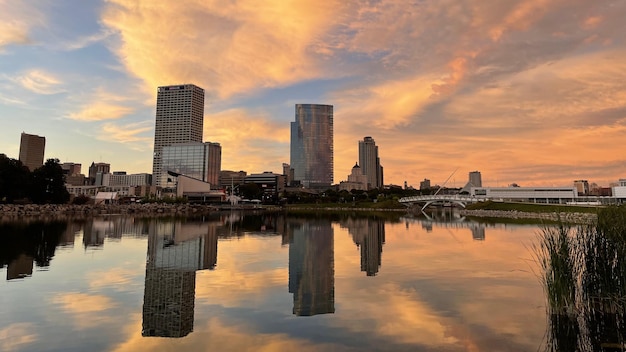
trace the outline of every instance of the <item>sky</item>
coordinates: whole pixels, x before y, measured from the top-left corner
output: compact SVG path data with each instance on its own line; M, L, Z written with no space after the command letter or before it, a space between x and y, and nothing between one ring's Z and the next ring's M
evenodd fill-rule
M414 185L427 178L434 184L463 187L470 171L481 171L484 186L572 186L574 180L583 179L605 186L626 177L626 9L625 0L520 0L498 1L472 0L327 0L305 1L275 0L80 0L0 0L0 153L18 159L20 132L46 136L45 157L82 164L83 174L92 162L110 162L112 171L151 173L157 86L192 83L205 89L204 140L222 144L222 169L258 173L265 171L282 172L282 163L289 162L290 125L298 102L334 105L334 182L345 181L358 157L358 141L370 135L378 144L385 184Z

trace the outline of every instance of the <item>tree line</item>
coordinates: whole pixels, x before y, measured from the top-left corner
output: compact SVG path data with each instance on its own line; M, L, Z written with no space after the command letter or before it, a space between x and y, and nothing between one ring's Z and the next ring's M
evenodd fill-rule
M0 203L10 204L19 203L52 204L63 204L69 202L70 196L65 186L63 171L60 164L59 159L47 159L42 166L31 171L18 160L10 158L3 154L0 154Z

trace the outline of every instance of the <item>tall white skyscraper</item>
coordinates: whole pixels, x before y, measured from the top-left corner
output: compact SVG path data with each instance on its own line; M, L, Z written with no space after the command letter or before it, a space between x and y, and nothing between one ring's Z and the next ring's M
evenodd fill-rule
M178 143L197 142L202 143L203 135L204 90L192 84L184 84L182 85L165 86L159 87L158 86L153 161L153 181L155 186L161 186L162 179L161 175L162 171L162 151L163 147Z
M362 170L363 174L367 176L369 189L376 188L381 188L383 185L383 177L382 168L378 154L378 149L373 138L369 136L366 136L363 141L359 141L359 163Z

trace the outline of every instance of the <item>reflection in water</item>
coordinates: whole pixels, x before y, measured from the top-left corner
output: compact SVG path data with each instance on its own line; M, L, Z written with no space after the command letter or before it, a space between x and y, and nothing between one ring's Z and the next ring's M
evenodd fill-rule
M289 292L293 294L293 313L297 316L310 316L318 314L334 313L334 233L330 220L311 219L298 224L293 224L291 230L293 231L289 248Z
M346 227L354 242L360 248L361 258L361 271L365 271L367 276L375 276L378 272L381 265L381 257L383 244L385 243L385 229L383 220L371 218L349 218L341 222L341 227Z
M485 231L487 226L484 224L473 222L455 213L450 214L447 210L443 212L434 212L426 219L419 217L404 216L401 220L405 222L405 226L408 230L411 224L417 224L428 233L432 232L435 225L440 228L445 228L449 230L469 229L472 235L472 239L478 241L484 241L486 238Z
M39 267L46 267L50 265L50 261L54 256L56 247L60 243L67 226L66 222L53 222L33 221L35 222L13 223L8 223L0 224L0 265L2 267L7 266L7 273L6 280L18 279L31 276L33 272L33 261Z
M215 227L208 224L196 223L185 224L180 221L173 222L156 222L149 232L144 295L142 336L183 337L193 331L196 270L214 269L217 261L217 236Z

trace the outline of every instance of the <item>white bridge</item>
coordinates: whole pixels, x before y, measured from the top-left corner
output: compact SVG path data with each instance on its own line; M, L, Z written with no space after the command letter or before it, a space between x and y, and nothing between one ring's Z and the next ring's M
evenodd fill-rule
M488 200L487 198L478 198L469 196L453 195L438 195L429 195L406 197L399 199L400 203L408 207L410 207L416 204L423 204L421 209L424 210L428 206L432 204L439 205L448 205L455 204L465 208L467 204L480 202Z

